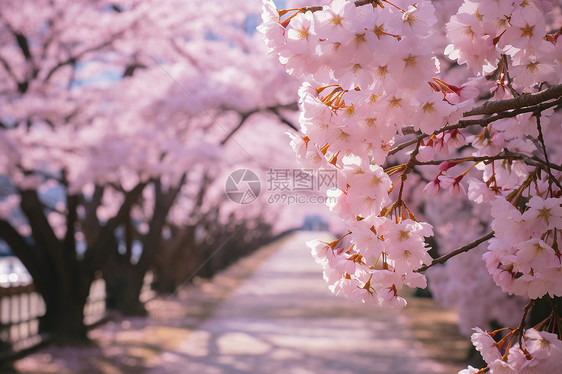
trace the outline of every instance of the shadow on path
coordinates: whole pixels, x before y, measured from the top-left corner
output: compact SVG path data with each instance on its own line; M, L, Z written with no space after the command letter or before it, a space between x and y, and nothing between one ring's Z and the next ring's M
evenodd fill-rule
M453 312L435 311L431 300L413 300L411 312L406 314L396 310L382 310L374 307L355 304L331 294L322 278L320 266L315 263L304 242L327 234L302 232L296 233L266 247L216 276L213 280L186 287L173 297L154 300L148 305L152 318L120 319L93 330L90 335L98 347L82 348L48 347L15 363L19 373L50 374L212 374L422 374L457 373L464 365L457 365L454 355L463 350L463 340L449 332L443 336L441 320L445 317L448 328L454 327ZM439 364L429 356L439 359Z
M375 309L371 306L352 304L348 300L332 295L321 277L320 268L314 261L303 242L322 235L317 233L298 233L272 256L240 287L195 331L173 351L165 352L162 356L162 364L151 373L190 373L221 374L239 373L352 374L376 373L387 374L446 373L451 370L427 358L419 341L415 340L408 328L405 315L398 311Z

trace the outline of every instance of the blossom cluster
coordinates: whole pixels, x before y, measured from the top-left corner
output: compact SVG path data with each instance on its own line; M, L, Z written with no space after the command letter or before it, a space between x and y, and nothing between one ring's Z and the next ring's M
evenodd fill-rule
M492 2L484 0L466 0L447 25L447 36L450 42L445 51L446 55L460 64L467 64L475 74L485 74L494 71L503 56L509 57L511 64L509 73L513 76L513 84L520 89L529 90L539 83L558 84L562 75L562 66L559 62L562 55L562 49L555 47L557 35L547 36L547 21L544 15L553 8L555 0L536 0L524 1L502 0ZM505 75L501 80L504 90L508 80Z
M527 208L523 214L503 198L497 198L492 204L493 228L496 236L490 240L489 251L484 254L487 269L493 276L496 283L508 294L527 295L532 299L541 297L548 293L551 297L562 296L562 265L557 243L561 242L562 218L562 208L560 204L560 199L552 198L543 199L538 196L533 196L526 204Z
M396 220L385 217L370 215L348 225L352 240L338 239L330 243L315 240L308 243L316 260L324 269L324 277L333 293L346 295L353 301L364 303L372 303L383 306L403 307L407 302L396 293L404 285L423 288L427 286L425 276L414 271L424 264L431 261L423 238L433 235L430 224L417 222L411 219ZM360 178L366 175L355 176Z
M335 292L341 292L354 298L357 293L364 294L363 302L377 300L383 289L390 292L391 304L405 305L396 293L403 284L425 286L425 277L413 271L431 261L422 237L432 236L431 225L417 221L399 198L393 206L389 197L392 181L381 167L394 143L395 135L414 123L414 129L430 134L443 126L457 122L464 110L473 103L472 98L477 91L455 87L434 78L440 68L434 53L433 25L436 21L433 6L430 1L398 1L390 7L373 1L361 7L351 1L337 0L323 7L279 12L271 1L264 1L263 22L259 30L265 34L266 42L291 74L308 79L299 90L301 110L299 121L304 136L291 134L293 147L305 167L315 170L332 167L339 171L340 189L331 192L338 200L331 208L346 221L352 247L336 251L332 248L334 258L343 258L349 265L349 271L324 257L318 260L326 266L326 278ZM346 287L335 286L342 281Z
M490 214L492 233L460 253L476 248L488 238L493 237L484 256L485 268L502 291L535 299L545 295L562 296L562 255L558 247L562 226L562 155L554 150L542 132L560 133L560 126L552 97L545 99L542 106L506 107L489 112L490 105L474 108L480 97L487 97L490 104L554 86L562 82L562 49L557 42L561 31L549 25L548 14L553 8L553 0L465 0L446 26L447 47L437 26L439 2L406 0L344 0L324 1L321 5L278 11L271 0L263 0L262 25L258 28L264 35L267 46L289 73L304 80L299 92L301 134L290 134L291 145L305 169L334 168L338 173L338 188L330 191L330 209L344 220L345 235L330 243L314 241L308 243L317 262L323 266L325 279L334 293L346 295L355 301L401 307L406 303L397 293L402 286L425 287L428 282L420 271L448 259L431 260L425 240L434 234L431 225L416 218L403 194L408 176L422 166L438 166L438 174L430 178L423 191L428 195L436 195L447 188L452 195L466 197ZM474 77L461 76L454 85L441 75L439 60L443 55L471 69ZM520 331L527 345L510 345L513 351L531 352L533 336L547 333L533 330ZM546 350L525 356L525 367L535 367ZM401 155L405 157L385 168L391 155ZM501 372L501 368L490 367L490 372ZM475 115L482 116L472 120L461 119Z
M474 326L489 330L498 326L517 326L521 319L521 313L528 301L528 297L509 295L496 285L492 277L484 265L482 256L487 250L488 244L484 242L466 253L449 259L444 265L432 267L425 272L428 278L429 287L434 300L449 308L456 310L459 332L469 337ZM440 254L445 255L449 248L456 248L461 243L468 243L480 236L489 228L482 218L487 216L489 209L486 204L471 204L467 202L465 196L442 193L435 196L426 196L425 203L424 215L435 227L435 243L437 243Z
M558 339L556 334L549 333L544 331L538 331L532 328L526 330L522 337L522 339L509 347L509 338L516 340L509 335L499 342L495 341L491 333L488 333L478 328L475 328L471 338L474 345L486 362L491 373L517 373L521 374L534 373L553 373L558 372L562 364L562 341ZM460 374L475 374L483 371L470 367L458 373Z

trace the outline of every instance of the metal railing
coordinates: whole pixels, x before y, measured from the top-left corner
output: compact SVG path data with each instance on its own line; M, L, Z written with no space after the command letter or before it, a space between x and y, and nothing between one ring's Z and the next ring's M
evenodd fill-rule
M39 319L45 312L45 306L43 300L39 294L35 292L33 284L15 285L0 286L0 353L0 358L5 354L12 352L16 352L28 349L40 343L43 339L39 333Z
M0 363L12 359L41 344L48 341L49 337L39 332L39 320L45 313L45 304L42 297L36 292L33 284L13 284L0 282ZM89 327L102 322L106 316L105 299L106 299L105 282L102 278L98 278L92 283L89 296L84 309L84 323Z
M14 283L0 281L0 364L22 355L26 352L48 341L49 337L39 332L39 320L45 313L45 304L42 297L35 290L34 285L27 280L27 284L23 284L23 277ZM86 326L92 327L107 320L105 280L101 277L94 280L91 286L90 291L84 310L84 322ZM140 298L143 303L154 297L154 293L150 287L153 276L149 271L146 276Z

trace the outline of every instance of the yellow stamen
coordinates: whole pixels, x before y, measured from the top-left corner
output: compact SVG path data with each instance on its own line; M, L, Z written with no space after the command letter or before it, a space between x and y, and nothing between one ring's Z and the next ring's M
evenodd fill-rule
M528 24L525 24L527 25L523 28L519 28L522 32L521 37L527 37L531 38L533 35L534 27L535 27L534 25L532 26Z
M342 23L343 17L342 17L338 15L334 15L334 16L330 21L330 23L334 26L342 26Z
M407 58L403 59L405 63L405 67L412 67L412 68L416 66L417 62L416 63L417 56L409 55Z
M434 103L431 103L427 102L423 105L422 109L424 112L425 113L432 113L436 111L434 107L433 108Z
M389 106L392 108L401 108L401 104L400 103L402 99L401 98L397 98L393 96L393 97L389 102Z

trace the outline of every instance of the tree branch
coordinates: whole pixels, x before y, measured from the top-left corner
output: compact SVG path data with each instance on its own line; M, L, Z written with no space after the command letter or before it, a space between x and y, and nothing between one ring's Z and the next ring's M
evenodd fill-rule
M71 195L67 193L66 199L67 201L66 228L66 232L63 241L63 252L64 260L69 268L75 268L77 262L76 243L76 236L75 238L76 230L75 226L78 219L77 209L79 202L79 197L76 195Z
M26 217L31 227L33 237L35 241L35 245L48 251L53 255L53 258L57 258L61 243L56 235L47 218L44 211L43 205L36 191L34 190L20 190L21 201L20 206Z
M80 202L83 207L85 211L85 215L82 221L80 222L82 230L86 238L86 242L89 243L93 242L100 229L101 226L97 216L97 209L101 204L105 188L99 185L95 185L94 191L92 195L90 200L86 200L84 194L80 195Z
M32 62L33 58L29 47L29 44L26 37L21 33L14 30L11 30L11 31L13 35L16 40L19 47L26 60Z
M229 133L227 135L220 143L220 145L224 145L244 124L249 117L254 114L258 112L258 110L257 109L249 112L243 113L241 115L240 121L236 127Z
M0 65L2 65L8 74L13 80L15 83L19 85L18 79L17 78L8 62L1 56L0 57Z
M122 78L131 77L132 77L136 70L139 69L145 69L148 67L147 66L141 63L132 63L128 65L127 65L122 75Z
M485 162L499 160L522 160L527 164L533 166L538 167L548 172L549 165L543 160L536 158L532 158L526 155L519 153L505 151L495 156L465 157L456 158L444 160L435 160L420 162L422 161L416 161L415 164L420 166L427 165L439 165L445 161L454 162L470 161L471 162ZM562 172L562 166L550 164L551 168Z
M549 160L548 155L548 154L544 140L541 123L540 120L541 114L540 112L535 114L536 118L536 119L538 134L538 139L542 148L546 163L547 168L546 170L549 176L549 191L552 196L552 182L557 180L556 179L552 173L551 168L555 166L551 164Z
M0 218L0 236L8 245L11 249L14 255L18 257L33 276L37 271L37 259L34 253L33 248L23 236L14 228L10 222Z
M291 103L289 104L270 106L265 108L259 109L255 109L249 112L241 113L241 117L240 121L236 127L220 142L220 145L224 145L244 124L250 116L257 113L264 112L270 112L275 114L279 119L283 123L295 130L298 131L295 125L286 119L279 113L279 109L291 109L298 110L298 103ZM229 110L227 107L225 110Z
M425 265L416 270L415 272L420 272L424 271L437 264L442 264L451 258L461 253L467 252L472 249L476 247L480 244L494 237L494 233L493 231L489 233L472 242L449 253L445 255L433 260L429 265Z
M475 125L483 127L497 120L504 118L509 118L514 117L519 114L531 112L541 112L549 108L562 104L562 97L561 97L554 101L540 104L539 105L502 112L490 117L481 119L471 120L461 120L456 124L442 127L441 129L435 131L432 135L437 135L445 131L456 129L460 129ZM392 155L429 136L428 134L420 134L415 138L400 144L389 151L388 155ZM413 132L409 128L404 134Z
M377 5L381 5L381 0L356 0L354 3L356 7L358 7L370 4ZM308 11L315 12L323 10L323 6L310 6L308 7L304 7L300 8L301 13L302 12L306 12Z
M562 84L556 85L537 93L526 93L511 99L499 101L488 101L481 106L464 113L464 117L487 114L492 114L509 110L522 108L539 104L552 99L558 99L562 97Z
M271 107L267 109L276 115L280 121L292 129L296 131L300 131L299 130L295 125L280 114L278 108L276 107Z
M97 51L102 49L113 44L114 40L124 34L125 34L126 30L123 30L114 34L107 40L94 46L88 48L70 57L65 60L61 61L49 70L43 82L48 82L52 75L61 68L67 65L77 63L80 58L87 54L91 52Z
M94 272L102 266L111 250L109 243L114 231L127 217L128 212L130 208L137 200L146 186L148 185L148 182L140 182L131 190L126 194L125 199L115 216L108 220L104 226L99 229L95 238L92 243L88 243L88 247L84 255L84 261L86 264L86 269L91 272Z

